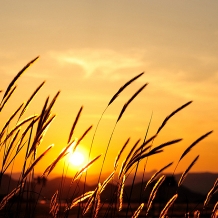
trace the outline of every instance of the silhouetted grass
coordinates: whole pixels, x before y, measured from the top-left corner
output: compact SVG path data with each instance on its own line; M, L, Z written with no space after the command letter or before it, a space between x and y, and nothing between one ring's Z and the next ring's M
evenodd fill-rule
M130 139L129 135L114 160L114 169L104 182L100 184L100 179L112 136L119 121L123 117L124 113L129 105L142 91L148 85L146 83L134 93L124 105L121 110L116 121L105 151L96 188L90 191L86 191L85 187L88 182L86 176L83 190L81 195L77 196L75 192L71 194L70 190L73 184L80 180L82 173L87 172L94 162L97 162L101 155L91 160L73 176L69 187L65 187L66 174L68 167L64 165L61 183L58 190L52 196L47 212L44 216L57 217L130 217L136 218L144 212L146 217L155 215L157 212L151 210L159 190L167 175L162 174L164 170L174 163L170 163L159 170L144 184L144 172L142 176L142 184L145 188L140 191L147 190L155 181L155 184L148 195L148 202L146 202L140 197L141 201L138 206L133 209L131 205L135 203L131 199L136 175L138 168L139 162L145 159L152 158L152 156L163 152L166 147L180 142L182 139L174 139L154 147L154 141L170 119L180 111L184 109L192 103L192 101L187 102L175 110L166 117L154 135L147 139L148 134L149 124L145 135L144 140L140 145L140 138L129 149ZM46 98L44 105L39 115L35 115L22 119L29 105L46 82L42 82L29 97L25 104L23 103L15 110L4 124L0 133L0 151L2 163L0 177L0 191L6 188L1 186L2 179L9 166L12 166L11 176L13 174L13 164L22 150L24 150L23 165L17 187L2 198L0 202L0 214L4 217L10 217L12 213L16 214L15 217L36 217L37 212L36 208L43 186L41 188L39 192L35 192L34 174L34 170L36 166L46 155L53 146L50 146L40 154L36 153L48 129L55 117L53 113L53 107L58 98L60 90L49 103L50 97ZM53 162L47 164L41 178L46 179L60 161L68 155L70 149L74 152L84 138L92 128L92 124L86 129L81 137L77 140L73 138L76 126L80 119L83 107L81 107L73 123L68 139L68 143L58 155L54 158ZM182 175L177 185L177 189L170 199L168 199L158 215L160 218L171 216L168 212L179 196L179 189L187 176L189 172L198 159L199 154L191 163ZM18 80L28 68L32 64L39 58L37 57L31 61L12 79L3 95L0 105L0 113L6 109L7 103L16 90ZM106 108L101 115L95 130L90 146L89 159L91 153L92 147L99 123L103 117L105 111L118 97L124 89L128 88L133 82L143 75L142 72L128 81L113 95ZM195 210L195 216L198 217L205 211L212 197L218 190L218 181L217 179L205 198L201 211ZM212 133L212 130L195 140L182 154L173 173L174 174L179 163L191 150L194 146ZM134 172L134 176L129 197L125 191L125 183L131 172ZM108 203L102 202L102 194L109 185L111 185L111 194L107 197ZM218 207L216 202L210 214L212 218L218 217ZM62 192L64 188L69 188L67 199L62 199ZM127 155L123 159L121 166L119 165L124 149L129 151ZM69 213L75 207L79 208L77 214L73 216ZM124 197L127 197L127 210L123 204ZM37 195L37 200L32 204L32 195ZM17 122L11 128L11 123L18 116ZM190 212L186 210L180 213L184 216ZM16 196L19 201L12 201ZM65 206L62 205L62 200L66 202ZM18 161L22 161L21 156ZM126 214L122 213L126 210ZM107 204L107 209L104 208ZM115 172L119 170L119 173Z

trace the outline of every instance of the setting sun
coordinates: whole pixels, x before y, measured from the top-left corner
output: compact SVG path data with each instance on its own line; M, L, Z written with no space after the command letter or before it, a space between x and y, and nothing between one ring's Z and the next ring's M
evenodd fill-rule
M77 166L79 166L83 164L85 159L84 155L80 152L79 151L75 151L75 152L70 154L69 157L69 161L72 165Z

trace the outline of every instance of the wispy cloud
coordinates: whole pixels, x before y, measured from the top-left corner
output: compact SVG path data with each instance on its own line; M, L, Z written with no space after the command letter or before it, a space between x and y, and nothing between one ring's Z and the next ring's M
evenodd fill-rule
M73 66L78 66L83 70L84 74L83 79L98 78L102 84L108 84L108 81L120 80L122 82L130 78L135 74L145 70L146 73L142 80L149 83L149 88L154 87L158 92L163 91L171 94L172 95L186 99L202 100L209 101L214 100L218 91L216 87L218 79L218 71L215 54L202 53L202 52L196 55L195 51L189 53L185 53L165 48L163 51L165 56L159 54L154 46L154 48L143 49L131 49L124 51L117 51L106 49L78 49L63 51L53 51L49 52L49 57L57 63L60 67Z
M97 74L101 74L101 77L106 77L110 76L110 79L119 79L120 76L119 71L126 69L143 68L145 65L145 61L143 61L143 52L141 51L132 50L125 52L117 52L112 50L102 49L81 49L79 50L70 50L63 52L58 52L56 51L50 52L50 56L57 61L61 65L67 65L65 64L74 65L78 65L84 69L85 74L86 78Z

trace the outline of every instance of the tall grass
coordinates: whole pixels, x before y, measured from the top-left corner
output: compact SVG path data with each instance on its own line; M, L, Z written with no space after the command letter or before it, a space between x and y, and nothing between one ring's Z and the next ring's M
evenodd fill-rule
M85 187L88 182L85 177L84 187L81 195L71 194L70 190L73 184L80 181L81 175L88 172L88 168L98 161L101 155L99 155L90 161L72 176L70 186L65 188L66 173L68 169L67 165L63 166L62 180L58 190L57 189L50 201L47 212L43 217L120 217L122 216L135 218L140 216L153 217L151 210L160 188L167 176L163 174L164 170L173 164L172 162L158 170L148 181L144 181L144 176L145 172L143 172L142 179L143 192L153 186L148 194L148 202L145 202L145 198L140 197L140 202L136 208L132 209L132 202L131 198L139 163L146 159L144 170L148 159L154 155L164 152L165 148L181 141L183 139L173 139L154 147L154 141L170 119L191 104L192 101L187 102L169 114L163 121L153 136L148 137L149 124L142 143L139 138L130 148L127 156L123 158L122 164L120 164L124 151L127 150L130 143L130 138L128 135L126 141L114 159L114 169L108 177L101 183L100 180L112 136L119 121L123 117L128 106L144 89L149 84L145 83L142 87L129 98L122 108L116 121L104 154L102 163L96 188L92 190L87 191ZM29 106L45 82L42 82L30 96L26 103L22 103L10 116L3 126L0 132L0 152L2 162L0 176L0 191L7 189L1 185L5 173L11 167L11 177L13 174L13 166L16 159L23 160L23 166L20 170L20 178L16 188L1 198L0 203L0 215L4 217L36 217L36 209L43 187L36 193L34 178L36 165L44 158L45 159L48 152L52 149L53 145L49 146L40 154L37 153L39 146L42 146L42 142L47 130L56 116L53 112L53 107L58 98L60 91L59 90L51 100L48 96L39 115L33 115L24 119L23 117ZM74 132L77 124L81 116L83 107L81 107L73 123L68 139L68 143L52 162L47 164L41 177L45 179L50 175L55 167L60 164L60 160L65 159L68 154L70 148L74 153L84 138L90 132L92 125L89 126L77 141L74 137ZM165 203L158 215L155 216L163 217L174 216L168 212L179 196L179 190L192 167L196 164L199 154L184 171L178 183L175 192ZM0 113L6 109L7 103L11 100L11 96L15 94L18 80L23 74L38 58L37 57L31 61L12 79L3 95L0 105ZM107 108L117 99L124 89L128 88L133 82L143 75L143 73L137 75L125 83L112 97L102 114L95 129L90 148L90 156L95 136L98 132L98 126ZM203 207L195 213L198 217L206 211L211 199L218 190L218 182L216 180L213 186L209 191L203 203ZM195 145L210 135L213 131L209 131L196 140L182 153L173 173L173 176L177 167L180 162L191 150ZM125 193L126 180L129 176L132 172L134 175L130 196ZM102 194L109 185L111 186L107 205L105 210L105 202L102 202ZM218 217L217 202L208 213L213 217ZM62 198L62 191L67 188L69 190L67 200ZM124 197L127 198L128 208L123 207ZM73 215L70 211L78 207L78 212ZM32 194L38 196L32 204ZM21 151L24 151L25 157L20 157ZM17 118L15 126L11 127L12 123ZM64 199L66 203L63 207L62 203ZM184 210L183 216L189 212ZM16 197L18 201L11 201ZM144 196L141 192L140 196Z

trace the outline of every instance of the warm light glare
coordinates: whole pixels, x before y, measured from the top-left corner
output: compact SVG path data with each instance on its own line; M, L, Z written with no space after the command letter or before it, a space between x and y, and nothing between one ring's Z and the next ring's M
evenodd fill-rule
M77 151L74 151L76 152L70 154L69 158L69 162L73 165L75 166L79 166L83 164L84 163L84 159L85 159L83 154L81 152Z

